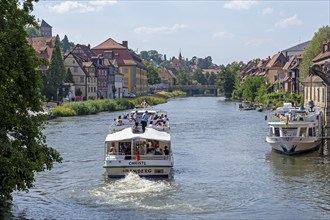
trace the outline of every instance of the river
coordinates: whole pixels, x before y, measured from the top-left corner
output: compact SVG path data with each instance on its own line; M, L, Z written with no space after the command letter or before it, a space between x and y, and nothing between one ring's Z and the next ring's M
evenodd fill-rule
M268 129L265 119L266 112L248 111L239 111L237 103L227 102L221 97L188 97L173 99L164 104L153 107L168 112L171 125L172 146L174 153L174 180L156 180L142 179L133 174L118 180L105 180L103 165L103 143L110 123L122 112L102 113L90 116L63 118L61 122L50 121L45 131L48 145L58 150L64 159L62 164L55 164L53 170L37 174L35 187L28 192L14 192L12 207L2 217L10 219L330 219L330 157L323 157L317 152L294 156L288 156L273 152L265 140Z

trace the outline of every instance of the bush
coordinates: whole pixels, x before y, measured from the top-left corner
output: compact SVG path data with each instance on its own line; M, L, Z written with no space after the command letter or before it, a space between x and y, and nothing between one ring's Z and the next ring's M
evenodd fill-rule
M61 117L76 116L77 114L74 110L65 106L59 106L55 108L54 108L51 113L52 116L57 117Z

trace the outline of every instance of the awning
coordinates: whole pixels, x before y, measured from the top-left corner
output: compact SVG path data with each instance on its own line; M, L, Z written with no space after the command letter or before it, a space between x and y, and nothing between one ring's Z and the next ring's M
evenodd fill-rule
M124 129L121 131L109 134L107 136L105 140L105 142L110 142L126 140L135 139L139 138L144 139L156 140L163 141L169 141L171 140L170 135L169 133L162 131L158 131L152 128L150 128L146 127L146 129L144 133L133 133L131 127Z

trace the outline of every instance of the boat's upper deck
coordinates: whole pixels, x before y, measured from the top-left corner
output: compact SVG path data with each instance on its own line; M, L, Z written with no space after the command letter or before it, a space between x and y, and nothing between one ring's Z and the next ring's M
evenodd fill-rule
M126 128L131 127L133 133L141 133L143 132L141 123L142 115L147 112L148 116L147 124L146 127L151 128L153 128L159 131L170 132L169 117L168 119L167 114L165 111L149 109L136 109L131 111L131 112L124 115L120 115L116 118L115 118L113 122L110 126L109 129L109 133L112 133L120 131Z
M268 122L271 124L274 123L278 123L280 122L288 124L289 123L298 123L296 124L302 123L302 124L306 123L317 122L318 121L321 114L321 113L320 109L314 109L314 111L309 111L308 109L294 108L285 108L281 107L270 113Z

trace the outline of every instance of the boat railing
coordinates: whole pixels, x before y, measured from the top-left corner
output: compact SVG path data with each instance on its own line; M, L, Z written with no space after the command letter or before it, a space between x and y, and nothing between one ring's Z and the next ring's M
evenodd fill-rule
M170 158L170 156L168 155L140 155L139 158L141 160L169 160ZM136 157L133 158L136 159Z
M138 124L138 126L135 125L135 120L123 119L121 123L119 123L115 121L110 125L109 129L109 133L114 133L123 130L123 129L131 127L133 133L140 133L142 132L142 128L141 124ZM157 125L157 121L153 120L149 120L148 123L147 127L155 129L155 130L169 132L170 130L169 121L166 121L166 123L158 124Z
M170 155L139 155L139 160L168 160L170 159ZM119 155L108 155L106 156L106 160L137 160L136 155L121 155L117 154Z
M318 120L319 115L314 113L311 113L305 112L303 113L284 113L286 114L280 113L271 113L269 117L269 122L286 122L284 123L291 122L312 122Z

